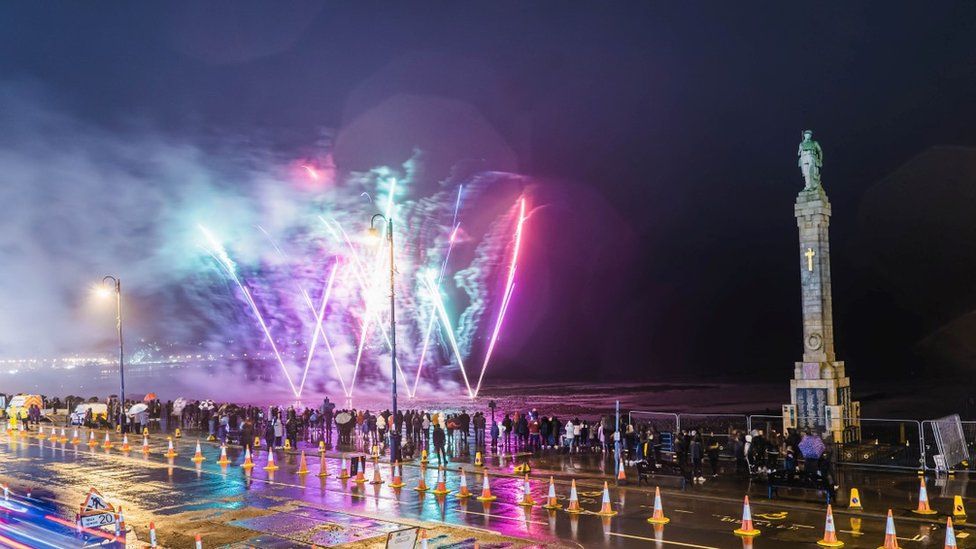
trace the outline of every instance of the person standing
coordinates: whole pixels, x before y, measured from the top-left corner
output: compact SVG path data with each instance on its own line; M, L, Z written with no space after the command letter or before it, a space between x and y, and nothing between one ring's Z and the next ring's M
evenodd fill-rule
M483 449L485 444L485 435L486 419L483 413L479 411L476 413L472 419L472 423L475 431L475 446L479 449Z
M255 436L254 425L250 418L246 418L241 428L240 441L243 448L253 454L253 443Z
M437 455L438 465L447 464L447 458L445 450L446 438L445 432L440 425L435 424L433 430L433 443L435 451Z
M510 413L507 413L502 421L504 441L505 451L510 453L511 449L511 439L513 427L513 422Z

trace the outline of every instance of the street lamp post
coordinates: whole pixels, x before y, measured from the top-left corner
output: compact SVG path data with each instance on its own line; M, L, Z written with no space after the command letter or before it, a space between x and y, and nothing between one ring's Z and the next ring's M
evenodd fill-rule
M386 223L386 233L389 251L390 313L391 370L392 388L392 409L390 433L390 460L392 464L400 459L400 438L398 430L397 384L396 349L395 291L395 271L394 256L393 219L382 214L375 214L370 221L370 231L373 235L378 232L374 225L378 217Z
M122 431L125 432L126 428L124 419L126 414L124 409L125 401L124 362L123 331L122 322L121 291L121 282L120 278L110 275L103 277L103 284L109 283L113 283L116 299L116 314L119 351L120 394L118 423Z

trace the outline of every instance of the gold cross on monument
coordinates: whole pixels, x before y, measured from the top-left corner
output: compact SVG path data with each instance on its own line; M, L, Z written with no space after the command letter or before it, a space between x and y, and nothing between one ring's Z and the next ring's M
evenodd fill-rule
M816 252L812 248L808 248L804 254L807 259L807 263L808 271L813 272L813 258Z

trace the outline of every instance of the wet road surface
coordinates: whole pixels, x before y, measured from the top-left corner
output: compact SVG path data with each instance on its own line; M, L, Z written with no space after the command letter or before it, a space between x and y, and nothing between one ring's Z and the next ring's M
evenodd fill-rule
M78 547L80 542L70 527L81 501L92 486L124 508L127 525L134 531L125 541L132 547L146 540L150 520L161 530L176 531L186 524L174 547L182 547L196 533L191 515L276 509L272 514L239 517L231 524L254 534L240 546L295 547L311 540L319 544L354 543L412 524L452 525L471 530L473 540L483 532L496 536L497 546L633 547L758 548L814 547L824 533L825 505L813 493L787 495L770 502L763 484L725 479L681 487L674 477L660 478L666 526L648 524L653 508L653 488L610 485L609 496L613 517L601 517L602 482L587 458L578 458L575 464L563 457L538 460L530 482L533 499L542 504L548 492L548 472L559 473L555 488L560 504L568 506L569 478L577 474L581 515L517 505L523 494L524 480L510 473L512 464L489 463L489 485L496 500L489 502L457 497L463 466L469 490L479 496L484 478L483 469L453 463L445 473L447 496L415 490L422 475L432 491L437 482L436 460L424 468L415 463L403 466L404 488L392 489L390 464L368 460L363 483L335 478L342 464L341 454L330 452L325 460L330 477L319 477L321 462L318 453L308 453L308 474L298 475L299 455L276 451L277 472L264 471L268 452L257 451L250 473L240 466L244 459L238 447L228 448L229 466L218 466L219 448L203 442L204 463L191 462L196 442L185 438L175 441L178 457L165 459L165 440L154 436L150 455L144 456L136 444L128 455L117 450L0 434L0 474L11 486L13 502L32 510L19 516L9 509L0 523L0 535L30 547ZM922 517L915 515L918 480L915 476L867 473L860 479L866 512L846 512L846 496L833 512L839 539L849 547L877 549L884 539L884 510L893 506L901 547L943 547L945 515ZM731 531L740 526L743 494L750 494L754 523L763 534L753 539L735 537ZM953 493L963 493L966 486L938 485L930 480L930 502L943 513L951 509ZM966 525L958 526L959 547L976 547ZM430 546L466 547L471 543L434 539ZM351 527L339 532L318 529L319 524L344 523ZM384 483L372 485L374 466L378 467ZM30 500L23 498L28 488L33 493Z

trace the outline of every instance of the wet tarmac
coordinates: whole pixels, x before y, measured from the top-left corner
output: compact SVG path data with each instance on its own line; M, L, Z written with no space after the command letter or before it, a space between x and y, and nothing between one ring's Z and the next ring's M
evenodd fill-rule
M814 547L824 534L826 505L816 492L783 493L769 501L764 482L726 477L685 485L670 475L653 479L651 486L609 485L610 516L601 516L603 484L609 466L602 455L549 455L533 459L530 489L535 506L518 505L524 494L524 479L513 473L513 461L492 458L485 469L466 463L450 463L443 476L447 495L416 490L422 476L431 491L438 487L437 460L424 467L415 462L403 465L403 488L393 489L390 463L367 460L363 482L337 478L344 454L330 451L324 461L329 476L319 476L323 461L314 449L307 453L308 474L297 474L301 458L294 452L275 452L278 471L265 471L269 453L257 451L251 471L243 469L240 448L228 447L229 466L218 465L219 447L203 442L204 462L192 462L196 441L186 438L175 441L177 458L165 459L166 439L153 436L150 455L144 456L137 443L128 454L102 448L103 433L98 433L98 446L0 434L0 476L11 485L10 505L24 506L25 512L6 509L0 524L0 546L78 547L80 538L72 527L78 507L91 487L97 488L110 502L122 504L131 533L125 541L132 547L146 541L149 521L177 541L171 547L189 547L193 534L202 533L205 548L208 534L220 540L218 532L205 529L196 517L232 516L226 525L247 535L232 546L288 547L340 545L384 541L387 533L411 525L457 527L464 535L431 540L430 547L471 547L478 538L482 547L557 546L569 547L756 548ZM943 547L945 518L952 509L954 495L961 495L968 504L968 477L927 481L929 500L937 515L917 516L918 478L913 474L850 470L839 472L840 494L833 510L837 536L848 547L877 549L884 541L885 511L892 507L901 547ZM743 539L732 532L740 526L744 495L749 494L754 525L762 535ZM660 485L666 526L647 523L653 513L654 485ZM865 511L846 510L849 486L859 486ZM571 479L576 479L581 514L567 513ZM544 510L550 474L553 478L560 510ZM958 547L976 547L967 524L957 524ZM494 501L478 501L486 474ZM462 471L472 498L458 498ZM370 484L377 469L383 483ZM88 536L90 542L108 541Z

